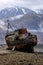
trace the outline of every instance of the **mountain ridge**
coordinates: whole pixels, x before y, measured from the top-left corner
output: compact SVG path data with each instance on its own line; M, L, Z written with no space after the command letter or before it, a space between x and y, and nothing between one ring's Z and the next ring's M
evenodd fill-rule
M0 13L0 19L10 18L11 17L24 14L31 13L35 13L35 12L31 10L26 8L21 8L23 7L19 8L21 7L17 7L15 8L6 8L1 10Z
M26 10L27 13L24 14L23 11L20 8L18 11L20 10L20 12L16 12L16 10L18 8L14 9L16 13L19 13L17 15L14 15L12 16L12 14L10 15L9 14L7 15L6 13L6 16L4 15L1 16L1 14L0 14L0 17L2 17L2 18L0 18L1 20L0 20L0 41L4 40L5 41L5 35L7 30L7 24L8 24L8 21L13 29L14 30L19 28L23 28L24 27L27 28L31 33L36 34L38 36L38 40L41 44L43 41L42 39L43 39L43 14L38 14L33 11L29 9L28 10ZM9 11L7 11L9 13L10 11L13 11L9 9ZM3 10L6 11L6 9ZM11 28L10 28L11 31ZM3 12L1 11L1 12ZM13 13L14 14L14 12ZM8 15L9 15L9 16Z

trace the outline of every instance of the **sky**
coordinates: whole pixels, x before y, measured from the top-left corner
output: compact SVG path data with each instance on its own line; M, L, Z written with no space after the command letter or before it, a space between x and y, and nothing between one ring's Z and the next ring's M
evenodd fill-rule
M36 9L43 9L43 0L0 0L0 10L4 8L11 7L19 6L20 7L24 7L35 10Z

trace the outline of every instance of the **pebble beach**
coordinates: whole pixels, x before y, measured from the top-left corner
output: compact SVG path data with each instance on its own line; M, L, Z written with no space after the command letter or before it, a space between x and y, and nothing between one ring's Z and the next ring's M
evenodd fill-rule
M43 53L39 53L37 52L33 53L29 53L16 51L12 51L4 49L1 48L0 51L0 65L43 65Z

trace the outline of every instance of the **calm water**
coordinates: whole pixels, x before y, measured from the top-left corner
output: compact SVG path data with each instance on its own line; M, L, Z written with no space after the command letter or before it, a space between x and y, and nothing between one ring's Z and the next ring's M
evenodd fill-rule
M39 44L35 46L34 49L35 52L43 52L43 44Z

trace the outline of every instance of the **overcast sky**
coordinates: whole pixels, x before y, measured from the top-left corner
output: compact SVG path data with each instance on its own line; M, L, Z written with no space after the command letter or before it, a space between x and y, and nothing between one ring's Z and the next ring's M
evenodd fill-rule
M0 10L3 8L9 7L13 7L17 6L21 7L19 6L24 7L31 9L34 9L32 10L37 9L39 8L40 10L40 8L43 9L43 0L0 0Z

